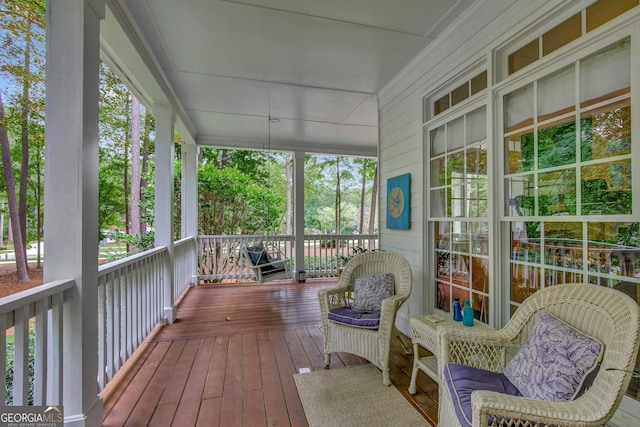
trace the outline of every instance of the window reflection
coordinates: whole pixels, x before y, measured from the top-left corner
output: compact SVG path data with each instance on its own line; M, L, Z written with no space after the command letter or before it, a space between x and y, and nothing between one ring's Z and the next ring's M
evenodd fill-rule
M512 135L506 138L505 139L505 152L507 153L506 164L506 168L509 173L513 173L524 172L533 170L534 164L534 136L532 131L526 131L528 132Z
M568 122L543 128L538 131L538 168L542 169L575 163L576 161L576 132L575 119Z
M556 215L575 215L576 211L576 177L575 168L538 174L539 204L539 215L543 216Z
M443 148L443 152L438 150L438 156L430 158L431 217L439 220L432 223L434 228L434 281L436 297L436 308L450 312L453 298L470 299L477 319L488 322L489 281L488 216L488 179L486 128L486 107L481 107L467 114L456 118L430 132L433 144Z
M582 214L590 215L632 214L631 175L631 160L622 160L624 161L602 163L590 166L583 167L581 170L582 180L581 184L582 198Z
M581 157L582 161L586 161L602 159L614 156L626 155L631 153L631 111L629 105L629 99L583 114L580 123L581 151Z

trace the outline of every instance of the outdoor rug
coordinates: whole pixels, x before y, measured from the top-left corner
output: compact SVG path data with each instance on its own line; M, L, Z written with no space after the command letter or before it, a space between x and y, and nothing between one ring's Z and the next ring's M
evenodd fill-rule
M293 375L310 427L336 427L347 426L380 427L399 426L406 427L430 425L422 416L402 395L393 385L387 387L382 384L382 374L373 364L367 364L349 367L319 371Z

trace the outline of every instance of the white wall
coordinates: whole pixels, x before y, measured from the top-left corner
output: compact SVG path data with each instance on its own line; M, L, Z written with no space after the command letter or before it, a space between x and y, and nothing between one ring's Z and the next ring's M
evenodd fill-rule
M417 315L430 313L433 306L434 292L432 281L427 274L427 268L432 256L426 251L425 226L426 214L429 208L427 199L422 130L422 98L447 88L451 90L460 83L474 76L470 70L489 69L487 103L491 105L492 73L491 67L493 52L504 45L507 41L512 42L520 33L528 31L543 23L547 25L555 19L559 22L592 2L588 0L560 1L532 0L477 0L456 23L445 32L387 85L379 92L380 218L380 241L383 249L400 253L408 259L412 267L414 280L411 298L401 309L396 323L400 330L410 335L409 318ZM394 230L386 228L386 209L387 179L405 173L411 173L411 225L409 230ZM492 132L489 127L488 136L490 142Z

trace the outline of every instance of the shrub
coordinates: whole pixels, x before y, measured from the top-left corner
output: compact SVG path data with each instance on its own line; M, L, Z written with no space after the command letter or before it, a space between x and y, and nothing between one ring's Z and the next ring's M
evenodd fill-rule
M6 350L6 390L5 405L13 405L13 391L15 355L15 346L14 339L7 339ZM34 386L33 382L34 376L34 364L35 342L35 330L30 327L29 336L28 377L29 378L28 389L28 396L27 405L34 405L33 395L34 391Z

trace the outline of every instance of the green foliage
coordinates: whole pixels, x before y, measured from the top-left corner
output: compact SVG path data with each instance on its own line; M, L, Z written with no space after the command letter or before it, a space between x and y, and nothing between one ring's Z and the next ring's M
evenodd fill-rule
M620 227L618 231L618 243L627 246L640 248L640 223L636 222L634 223L630 223L623 227Z
M270 189L262 186L255 182L253 178L234 167L216 168L212 163L207 163L199 167L198 175L199 221L200 233L205 235L226 234L258 234L272 232L279 228L285 207L285 200Z
M344 267L351 259L357 255L364 253L369 252L369 250L365 248L359 246L354 248L353 247L352 253L347 255L337 255L337 256L339 263L339 267Z
M6 353L6 391L5 404L9 406L13 404L13 391L15 356L15 344L14 339L10 339L7 336ZM28 386L28 399L27 404L32 405L34 404L33 396L34 390L33 377L34 379L34 365L35 343L35 330L30 327L29 334L29 339L28 374L29 381Z
M376 161L372 159L318 155L306 156L305 163L305 232L331 232L350 233L355 231L356 223L359 231L364 226L360 223L360 209L364 207L363 221L366 229L371 214L370 201L373 181L376 170ZM362 185L363 173L366 183L364 195L362 191ZM365 203L361 205L361 198L365 197Z
M116 239L126 243L132 247L127 255L129 255L145 251L153 248L155 238L154 231L149 231L139 234L116 233Z
M98 210L98 222L100 233L100 240L104 239L104 231L114 227L117 229L124 226L124 219L122 214L126 209L125 204L124 189L122 185L122 177L120 173L122 169L122 162L117 160L100 162L98 179Z
M6 124L11 146L12 170L16 184L16 197L20 206L20 221L26 221L26 243L42 237L44 154L44 81L45 51L45 10L43 1L35 0L0 0L0 82L3 95L9 95L4 99L6 108ZM4 175L0 179L0 190L5 190Z
M223 169L227 167L234 167L257 182L267 184L269 177L269 172L265 166L271 160L281 157L279 153L269 153L262 151L236 150L217 148L206 148L202 150L202 159L204 164L213 164L219 169Z
M575 163L576 159L576 137L575 120L564 124L541 129L538 131L538 168L541 169L568 164Z

